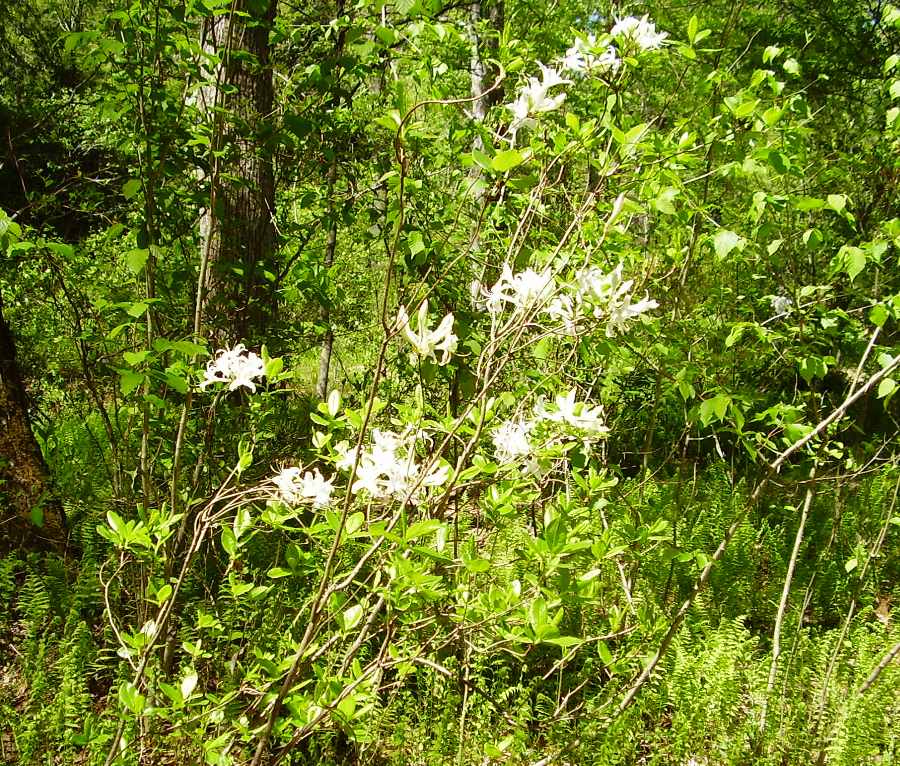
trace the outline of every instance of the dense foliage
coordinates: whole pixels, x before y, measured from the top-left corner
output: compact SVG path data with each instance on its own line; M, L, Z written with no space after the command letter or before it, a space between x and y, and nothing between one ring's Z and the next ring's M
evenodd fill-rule
M0 6L0 656L0 763L33 764L624 764L887 764L900 762L900 446L895 395L900 364L900 10L877 1L531 4L514 0L291 3L284 0L25 0Z

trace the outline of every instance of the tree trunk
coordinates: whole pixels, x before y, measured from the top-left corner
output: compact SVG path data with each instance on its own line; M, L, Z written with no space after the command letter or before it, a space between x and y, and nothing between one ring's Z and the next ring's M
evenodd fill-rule
M502 88L488 92L497 73L489 65L489 58L496 57L504 24L504 0L483 0L483 2L474 2L470 5L468 28L471 45L470 76L470 94L473 99L471 110L472 116L477 123L483 122L490 107L497 104L502 97ZM474 149L483 150L484 146L481 136L477 135L474 142Z
M327 214L329 226L323 263L326 274L325 285L329 284L327 273L333 264L337 242L337 221L334 195L338 169L338 154L336 150L326 177L327 189ZM326 331L320 353L316 387L316 397L322 401L326 398L328 391L328 384L334 341L334 333L328 296L325 296L322 312L322 316ZM333 61L334 91L331 104L334 109L340 105L340 96L339 63L346 41L346 27L342 25L336 38L333 53ZM336 7L336 16L339 20L345 13L345 0L338 0Z
M325 399L328 393L328 384L334 339L334 335L329 304L327 295L323 307L323 322L326 327L326 332L320 354L316 388L316 397L321 400ZM335 157L330 166L327 177L328 210L329 226L323 263L324 269L328 272L333 264L337 241L337 221L334 201L335 183L337 175L337 158Z
M31 429L24 383L17 365L14 342L11 330L3 315L2 297L0 297L0 551L20 547L34 549L64 549L66 544L65 516L62 507L51 494L48 471L38 444Z
M274 312L271 292L265 289L264 270L272 270L276 238L274 219L275 195L270 119L273 107L273 86L268 35L276 12L276 0L235 0L232 13L214 17L206 24L204 48L218 58L215 81L201 92L202 107L213 123L209 173L210 203L201 220L202 270L198 299L199 325L222 345L241 339L260 335Z

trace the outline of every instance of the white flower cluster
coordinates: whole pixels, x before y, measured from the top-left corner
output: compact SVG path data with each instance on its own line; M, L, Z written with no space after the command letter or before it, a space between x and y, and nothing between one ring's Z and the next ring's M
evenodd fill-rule
M590 318L606 322L606 336L612 337L625 331L628 323L643 313L660 305L654 300L646 297L634 303L632 294L633 280L623 279L623 265L621 262L612 272L606 273L594 266L585 267L576 272L574 284L555 298L547 308L547 314L559 322L565 334L578 335L579 321Z
M555 281L550 268L537 272L530 268L516 274L513 273L509 264L504 264L500 277L492 287L488 290L477 281L473 282L470 289L476 304L483 307L492 315L497 315L509 305L514 310L526 310L550 298L555 290Z
M456 350L458 338L452 331L454 318L452 313L448 313L434 331L429 330L428 321L428 301L424 300L421 304L418 313L418 331L413 330L406 309L401 305L398 312L397 325L404 333L418 355L423 358L432 358L438 365L444 365L448 363L452 354ZM437 351L441 351L441 359L437 358Z
M548 406L542 396L534 406L534 417L529 420L521 418L506 421L493 431L491 436L496 457L502 464L521 463L524 474L535 474L540 470L534 454L535 448L531 440L532 433L543 424L555 424L566 431L574 431L587 444L610 432L604 421L604 412L601 406L592 407L585 401L576 401L576 392L573 388L568 394L556 396L554 404ZM544 441L545 445L561 438L569 438L570 434L557 434Z
M333 490L333 479L325 479L318 468L302 473L302 469L298 467L285 467L271 479L277 487L276 497L287 504L292 506L311 500L313 507L321 507L327 505L330 501Z
M261 358L255 353L247 350L242 343L229 350L219 350L215 359L209 362L204 374L204 380L198 385L203 390L206 386L216 383L229 383L228 391L233 391L242 386L247 388L254 393L256 389L255 379L265 376L265 367Z
M576 271L574 284L556 280L549 268L537 272L530 268L516 274L505 263L498 281L489 289L476 281L471 284L471 292L477 307L485 309L495 317L507 308L517 311L536 308L551 318L565 335L578 335L579 324L591 319L606 322L606 336L612 337L626 329L628 323L643 313L658 306L657 301L647 298L633 302L633 280L623 280L623 264L620 263L612 272L606 273L592 265Z
M618 39L623 47L630 47L642 51L648 51L658 49L669 35L664 32L657 32L654 24L646 15L639 19L631 16L617 21L610 32L611 36Z
M538 63L543 75L541 79L530 77L527 83L519 92L515 101L506 105L513 115L513 120L510 126L510 130L513 137L520 127L533 127L536 123L532 116L556 110L563 103L566 97L565 92L550 96L550 89L563 84L571 84L570 80L564 79L556 69Z
M596 35L591 33L582 38L577 38L573 46L567 49L565 56L560 61L561 66L565 69L580 75L595 73L617 72L622 63L613 44L598 47Z
M422 432L408 429L401 434L374 429L371 445L360 454L354 483L350 490L355 494L365 490L374 499L394 498L400 500L410 499L416 501L421 498L422 489L443 485L450 473L446 465L437 466L426 474L421 464L416 461L416 443L424 438ZM337 463L338 469L350 471L356 459L356 448L343 443L336 447L340 457Z
M667 33L657 31L654 23L645 16L641 18L627 17L617 21L607 37L600 41L592 34L577 38L574 43L558 61L559 68L582 76L593 73L616 73L621 66L620 49L626 53L636 53L658 49L667 37ZM558 109L566 99L566 92L550 93L551 89L573 83L562 75L558 69L538 62L542 78L529 77L526 84L520 89L515 100L505 106L513 115L509 131L511 143L515 143L516 134L521 127L533 127L536 123L535 117Z
M576 402L576 389L572 389L566 396L555 396L555 404L549 409L541 397L535 406L535 413L538 419L544 420L569 426L588 435L601 436L609 432L604 423L604 414L601 406L590 407L587 402Z
M770 319L770 321L788 315L793 307L793 301L790 297L782 295L774 295L768 297L773 310L775 313Z

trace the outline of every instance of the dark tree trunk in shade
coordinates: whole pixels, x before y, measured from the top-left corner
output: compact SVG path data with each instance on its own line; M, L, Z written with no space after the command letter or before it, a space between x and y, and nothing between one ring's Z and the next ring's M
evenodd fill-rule
M213 128L213 158L210 173L210 202L201 222L204 274L199 302L200 326L220 344L261 336L274 311L274 299L263 272L278 272L273 268L276 233L274 221L275 189L272 155L272 133L273 87L269 37L276 10L275 1L236 0L233 13L210 18L204 31L204 48L219 57L215 83L202 90L202 105Z
M65 517L62 508L51 492L47 468L31 427L27 406L26 390L17 362L12 332L3 315L3 303L0 295L0 552L16 548L63 550L66 544Z

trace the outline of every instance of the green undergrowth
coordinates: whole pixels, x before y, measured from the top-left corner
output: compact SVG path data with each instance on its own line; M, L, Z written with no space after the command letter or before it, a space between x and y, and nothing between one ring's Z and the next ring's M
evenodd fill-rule
M479 654L462 644L445 647L439 659L444 673L422 664L403 677L383 677L376 701L352 730L331 725L303 743L283 762L329 764L531 764L549 757L548 763L606 766L633 764L891 764L900 759L900 668L896 662L886 668L868 694L858 689L900 633L892 606L900 597L897 548L889 540L863 582L855 578L855 567L830 564L851 559L874 534L893 493L895 478L886 473L844 488L822 483L810 511L816 519L801 551L786 614L780 661L764 736L758 730L771 659L772 625L796 528L798 497L771 494L745 521L648 686L624 715L614 715L623 684L607 680L602 655L582 660L578 678L590 678L583 688L574 688L572 668L553 673L553 654L537 648L523 654ZM110 564L89 527L98 520L88 514L80 527L84 555L77 568L52 555L9 556L0 562L0 762L8 764L102 764L114 728L115 690L130 673L102 610L107 599L112 613L136 619L127 583L108 588ZM199 619L180 623L178 644L197 648L192 661L207 694L224 700L219 720L233 712L227 694L255 681L240 675L245 654L289 657L291 629L313 582L301 580L255 602L230 600L217 593L212 562L185 585L182 611ZM723 467L712 467L686 487L673 480L639 485L637 479L623 482L608 509L610 520L626 529L630 514L658 515L673 522L680 550L711 551L747 496L745 487L732 486ZM201 726L187 708L177 725L156 726L150 716L137 746L129 748L134 763L214 763L215 715ZM630 572L643 601L634 607L671 616L698 573L695 561L676 562L662 545ZM492 539L493 581L500 584L522 576L516 552L533 536L530 518L514 519ZM254 540L244 560L250 568L272 568L291 556L289 538L267 537ZM479 519L464 521L460 533L477 539ZM842 641L843 621L855 593L858 604ZM590 634L592 616L583 614L582 630ZM350 546L341 552L349 560L359 553ZM321 552L307 551L313 566ZM821 555L826 547L841 555ZM249 754L234 751L236 762Z

